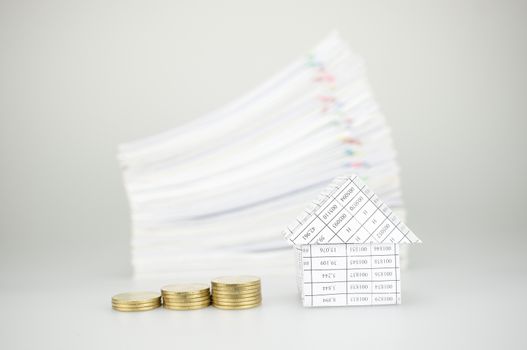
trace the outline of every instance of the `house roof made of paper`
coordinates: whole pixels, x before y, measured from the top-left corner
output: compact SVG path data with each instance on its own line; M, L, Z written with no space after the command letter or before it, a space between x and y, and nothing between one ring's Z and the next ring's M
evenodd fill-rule
M357 175L336 177L332 182L304 212L284 231L284 235L289 242L295 245L316 244L363 244L367 243L378 244L388 243L407 244L420 243L421 241L392 211L370 188L361 181Z

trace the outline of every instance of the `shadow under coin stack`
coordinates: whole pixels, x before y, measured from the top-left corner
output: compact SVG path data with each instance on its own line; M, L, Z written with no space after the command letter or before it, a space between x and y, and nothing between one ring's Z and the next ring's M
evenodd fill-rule
M225 276L212 279L212 303L216 308L233 310L236 309L246 309L255 307L260 305L262 301L261 288L261 283L260 278L252 276Z
M172 310L192 310L204 308L210 305L210 289L208 285L200 283L183 283L181 284L176 284L164 286L161 290L163 298L164 308Z
M118 294L112 297L112 307L114 310L127 312L152 310L161 306L161 294L157 292L131 292L129 293L124 293Z

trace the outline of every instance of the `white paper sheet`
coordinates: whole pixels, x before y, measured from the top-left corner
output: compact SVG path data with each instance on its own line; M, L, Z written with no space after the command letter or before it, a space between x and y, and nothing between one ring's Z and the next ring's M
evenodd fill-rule
M295 245L334 243L353 243L357 244L366 243L419 243L420 241L415 235L370 188L363 183L356 174L348 177L337 177L322 193L288 229L285 233L285 237Z
M132 227L131 254L135 277L171 277L190 270L213 268L236 271L240 266L285 271L294 267L288 257L288 246L279 233L289 220L338 175L354 172L363 177L384 201L399 213L405 214L398 175L399 170L389 128L368 84L364 63L336 33L332 33L307 55L295 61L259 87L221 108L180 127L140 140L120 145L118 157L122 165L124 182L130 203Z
M302 257L301 284L303 305L307 307L334 306L388 305L401 303L401 291L399 255L399 244L316 244L301 246Z

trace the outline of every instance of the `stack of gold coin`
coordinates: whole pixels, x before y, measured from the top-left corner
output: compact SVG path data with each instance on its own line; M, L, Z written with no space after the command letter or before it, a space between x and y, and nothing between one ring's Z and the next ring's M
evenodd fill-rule
M221 309L246 309L255 307L260 305L262 301L261 288L261 283L260 278L252 276L224 276L222 277L214 278L211 283L212 287L212 301L214 306Z
M151 310L157 308L161 305L161 294L157 292L132 292L128 293L124 293L118 294L112 297L112 308L115 310L128 312L137 311L144 311Z
M179 284L176 284L164 286L161 290L163 298L163 304L166 309L177 310L191 310L204 308L210 305L210 289L207 284L195 283L183 283Z

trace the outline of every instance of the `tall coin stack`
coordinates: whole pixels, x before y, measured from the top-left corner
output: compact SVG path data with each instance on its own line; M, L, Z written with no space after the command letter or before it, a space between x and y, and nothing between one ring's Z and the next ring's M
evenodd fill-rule
M212 303L216 308L233 310L234 309L246 309L255 307L260 305L262 301L261 288L261 283L260 278L252 276L225 276L212 279Z
M124 293L118 294L112 297L112 306L113 310L129 312L136 311L144 311L151 310L157 308L161 305L161 294L157 292L132 292L128 293Z
M162 287L161 291L163 298L163 304L166 309L177 310L192 310L204 308L210 305L210 290L209 285L200 283L184 283L179 284L175 284Z

